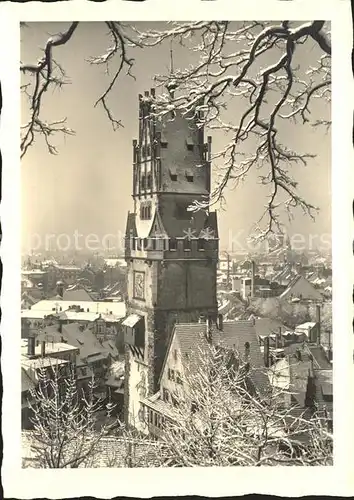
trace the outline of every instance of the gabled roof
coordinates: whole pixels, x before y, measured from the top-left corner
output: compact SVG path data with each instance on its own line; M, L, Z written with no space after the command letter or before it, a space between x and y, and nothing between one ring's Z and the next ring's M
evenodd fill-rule
M85 289L81 288L79 289L69 290L65 290L63 294L63 300L71 301L75 301L76 300L81 302L84 301L92 301L92 299L88 292Z
M106 356L109 352L109 350L97 340L93 332L89 329L82 330L82 329L78 323L71 323L62 326L62 332L60 335L66 339L68 343L74 346L79 349L79 356L82 360L87 358L91 356L102 355Z
M31 390L35 388L37 384L37 382L35 378L33 372L31 375L31 370L27 368L21 367L21 392L26 392Z
M307 283L310 288L311 286L312 292L319 300L323 298L322 294L303 276L299 274L299 275L295 276L292 280L288 285L287 287L280 296L280 298L284 298L288 297L291 293L294 286L301 280L304 282L308 282Z
M165 229L160 215L159 210L156 210L154 216L153 221L151 225L151 229L149 235L150 237L166 235L167 237L167 233Z

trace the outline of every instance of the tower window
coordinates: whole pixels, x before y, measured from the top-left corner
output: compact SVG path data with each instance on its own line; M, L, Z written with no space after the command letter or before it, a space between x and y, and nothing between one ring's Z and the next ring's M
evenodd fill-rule
M189 238L188 237L183 240L184 242L184 251L190 251L191 249L191 242Z
M171 238L169 241L169 250L172 251L176 251L177 249L177 240L175 238Z
M205 239L201 238L199 238L198 241L198 249L199 251L204 250L205 250Z
M188 182L193 182L194 178L194 177L191 173L187 172L186 173L186 178Z
M146 178L145 174L142 174L141 177L141 189L145 189L146 187Z
M151 172L148 172L146 180L146 189L151 189L152 185L152 176Z
M141 205L140 210L140 216L141 220L150 220L151 218L151 203L145 203Z

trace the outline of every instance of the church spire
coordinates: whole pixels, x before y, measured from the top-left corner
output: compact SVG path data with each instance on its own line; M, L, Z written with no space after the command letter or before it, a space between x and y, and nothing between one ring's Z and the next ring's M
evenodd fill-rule
M173 50L173 40L171 40L170 45L170 65L169 80L166 86L167 89L172 99L174 98L174 92L177 87L177 84L174 78L174 71Z
M173 40L171 40L170 45L170 76L172 77L174 72L173 59Z

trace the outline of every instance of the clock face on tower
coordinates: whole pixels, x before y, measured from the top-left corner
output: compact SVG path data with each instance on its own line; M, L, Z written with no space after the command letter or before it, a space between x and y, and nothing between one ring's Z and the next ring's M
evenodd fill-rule
M145 272L135 271L134 274L134 298L141 300L145 300Z

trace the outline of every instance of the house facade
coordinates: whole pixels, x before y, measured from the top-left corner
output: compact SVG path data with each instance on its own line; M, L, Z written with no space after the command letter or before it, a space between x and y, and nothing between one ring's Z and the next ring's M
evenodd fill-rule
M145 432L159 437L164 421L174 419L174 409L185 396L193 382L193 370L198 370L198 354L194 357L197 347L201 348L200 354L203 355L203 347L208 342L237 354L241 360L248 363L247 387L250 392L263 394L269 387L269 383L264 365L264 361L258 341L253 321L223 321L221 316L216 323L179 323L175 325L161 373L159 384L159 391L143 400L145 427L141 426Z

